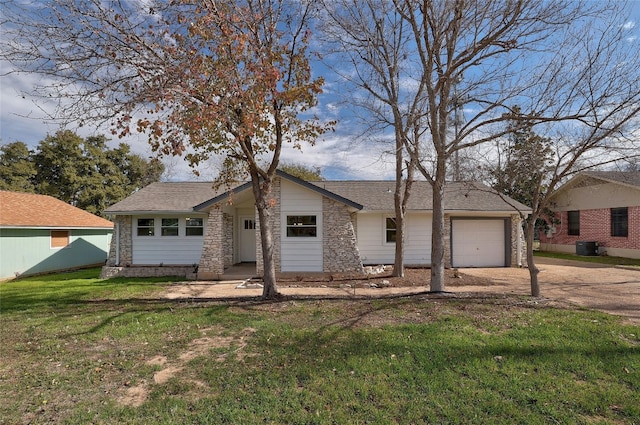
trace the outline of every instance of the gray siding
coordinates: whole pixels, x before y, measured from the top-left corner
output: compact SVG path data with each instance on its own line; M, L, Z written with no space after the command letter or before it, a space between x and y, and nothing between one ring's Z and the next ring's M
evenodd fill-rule
M160 216L156 215L134 216L132 224L132 231L133 235L132 240L133 250L132 261L133 265L156 265L160 264L173 265L186 265L199 264L202 252L204 236L185 236L185 219L189 216L185 215L172 214ZM178 236L161 236L161 222L162 218L179 218L179 232ZM154 236L137 236L137 222L138 218L154 218L155 232ZM201 214L190 214L189 217L196 217L203 218L204 227L202 231L206 233L206 225L207 217Z
M385 217L394 217L393 213L384 214L380 213L358 214L357 228L358 248L364 265L393 264L395 255L395 244L385 242ZM406 217L406 238L404 250L405 265L430 265L431 245L431 213L409 213Z
M286 272L295 272L302 271L311 272L315 271L319 272L323 271L323 263L322 196L317 193L282 179L281 200L281 244L282 248L281 271ZM315 215L317 219L317 237L287 237L286 222L287 215Z

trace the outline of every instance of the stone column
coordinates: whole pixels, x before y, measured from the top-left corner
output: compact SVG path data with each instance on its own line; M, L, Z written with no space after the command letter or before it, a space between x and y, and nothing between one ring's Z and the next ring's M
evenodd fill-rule
M227 214L226 213L223 215L224 235L224 242L223 246L224 252L224 267L229 267L233 265L233 256L234 248L233 233L234 219L233 215Z
M350 213L345 206L323 196L323 272L338 273L364 273L364 271L357 244L356 236Z
M445 244L444 256L445 268L452 268L451 249L451 218L450 214L445 213L444 218L444 246Z
M510 221L511 223L510 229L511 233L511 267L527 267L527 253L526 240L524 236L524 231L522 228L522 221L519 214L513 214Z
M128 216L116 216L114 222L115 224L107 262L107 266L113 267L116 266L128 266L132 265L132 217L127 215ZM115 252L119 248L119 255Z
M198 270L198 279L219 279L224 272L224 237L225 233L224 224L223 213L220 207L216 205L209 211L203 244L202 252Z

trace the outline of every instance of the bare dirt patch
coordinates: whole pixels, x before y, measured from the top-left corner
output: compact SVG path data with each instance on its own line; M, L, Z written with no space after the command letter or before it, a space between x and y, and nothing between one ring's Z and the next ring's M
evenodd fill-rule
M539 278L542 296L545 301L586 307L625 317L633 321L640 322L640 270L598 264L543 258L535 260L540 270ZM364 277L359 275L332 277L299 277L278 280L279 291L286 297L351 298L370 298L419 294L429 292L430 269L407 269L404 278L391 277L390 271ZM529 270L524 268L470 268L457 270L446 270L445 289L456 297L474 297L504 295L526 296L530 294ZM165 296L172 299L181 298L220 299L260 297L262 290L258 287L238 289L239 283L213 282L186 282L171 285Z
M207 336L207 333L219 332L219 330L212 328L201 329L203 337L193 340L181 354L174 360L170 360L162 355L155 356L148 360L145 364L162 367L153 376L153 382L142 381L138 385L122 389L115 399L121 404L136 407L143 404L148 397L151 385L162 385L180 374L192 359L202 356L207 356L212 349L234 349L230 354L235 354L237 360L242 360L246 354L242 352L247 344L246 339L257 330L250 328L243 329L238 336L223 336L219 335ZM222 362L229 358L229 351L217 356L215 361ZM200 381L190 380L197 387L207 386Z

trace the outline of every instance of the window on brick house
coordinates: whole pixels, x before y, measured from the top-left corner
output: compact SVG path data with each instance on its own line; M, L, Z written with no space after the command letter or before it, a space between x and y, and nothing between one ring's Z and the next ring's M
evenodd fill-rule
M580 211L568 211L568 235L579 236L580 234Z
M611 208L611 236L616 237L628 237L628 210L627 206L622 208Z

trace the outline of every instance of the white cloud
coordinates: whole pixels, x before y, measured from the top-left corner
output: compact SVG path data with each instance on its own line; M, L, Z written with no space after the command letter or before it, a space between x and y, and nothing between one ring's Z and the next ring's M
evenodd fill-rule
M1 76L0 85L0 142L7 143L18 141L22 141L32 147L48 133L56 131L59 126L47 120L47 116L53 109L53 104L37 103L31 98L22 93L26 91L30 91L40 78L30 74L19 75L15 73ZM6 67L1 67L4 75Z
M288 146L282 151L282 161L301 164L313 167L320 167L325 178L332 180L380 180L393 179L394 173L394 161L384 151L386 147L382 144L368 143L355 141L353 137L347 136L331 135L319 140L314 146L304 145L301 151Z
M146 158L152 156L152 152L146 140L146 136L135 134L124 139L120 139L111 136L108 125L99 126L88 123L81 127L74 121L65 126L59 122L52 120L56 107L56 100L48 101L44 98L35 98L28 95L35 86L43 84L42 77L36 74L5 74L10 69L6 63L0 63L0 125L0 143L5 144L20 141L28 145L30 149L34 149L46 136L64 128L71 130L84 137L102 134L112 139L110 145L115 146L122 142L129 144L134 152Z
M283 161L303 164L321 168L326 178L333 179L392 179L394 175L394 161L383 153L385 147L379 143L356 141L354 135L360 131L353 128L357 120L331 95L323 95L320 104L311 111L323 119L339 119L334 133L329 133L320 138L315 146L304 145L302 152L289 146L285 147L282 156ZM33 149L47 136L63 128L61 124L51 119L56 109L56 99L37 98L29 96L36 86L46 86L47 82L39 74L6 74L12 68L5 62L0 62L0 134L0 144L22 141ZM133 152L147 158L154 155L147 141L146 135L136 133L121 140L111 135L108 123L99 125L88 122L81 126L76 122L71 122L64 128L74 131L82 137L102 134L111 139L110 147L122 142L129 144ZM168 170L167 178L175 181L194 180L211 180L215 175L218 160L214 159L201 165L198 169L202 177L197 177L184 159L180 157L162 158ZM333 88L338 91L338 85Z

